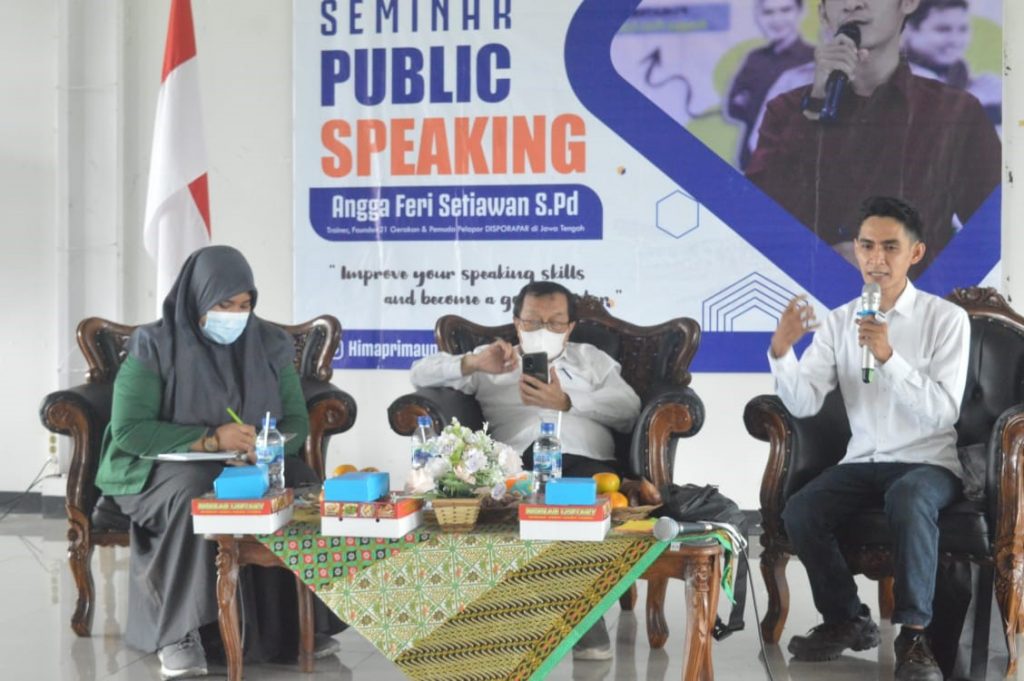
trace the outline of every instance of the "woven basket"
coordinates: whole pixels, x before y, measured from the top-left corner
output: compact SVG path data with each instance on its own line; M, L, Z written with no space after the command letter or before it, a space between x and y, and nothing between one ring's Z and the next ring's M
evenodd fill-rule
M447 532L467 532L473 529L477 521L480 511L481 500L477 498L439 498L432 500L433 507L439 526Z

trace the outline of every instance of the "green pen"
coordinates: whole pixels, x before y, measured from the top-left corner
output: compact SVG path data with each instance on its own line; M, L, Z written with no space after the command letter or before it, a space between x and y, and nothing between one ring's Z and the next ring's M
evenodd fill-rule
M226 407L226 411L235 422L240 425L245 425L241 419L231 407Z

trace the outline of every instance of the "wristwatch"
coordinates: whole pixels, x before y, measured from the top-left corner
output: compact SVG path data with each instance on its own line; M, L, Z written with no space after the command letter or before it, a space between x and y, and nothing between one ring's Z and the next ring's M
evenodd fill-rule
M211 453L220 451L220 446L219 439L214 431L212 435L207 435L202 438L202 445L204 450Z
M800 105L801 110L805 117L811 120L818 120L825 103L824 98L811 97L809 88L802 98Z

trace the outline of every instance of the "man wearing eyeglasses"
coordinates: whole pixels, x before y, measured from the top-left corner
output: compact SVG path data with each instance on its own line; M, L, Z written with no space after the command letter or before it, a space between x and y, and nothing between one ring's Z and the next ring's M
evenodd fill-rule
M513 313L519 344L514 346L500 339L459 357L442 353L421 359L412 366L411 380L415 387L451 387L476 397L495 439L525 452L539 435L540 414L544 410L561 413L559 434L563 452L563 475L571 477L587 477L599 472L619 472L616 460L612 430L627 433L632 429L640 410L640 398L621 376L619 364L604 352L589 344L568 342L576 320L574 298L569 290L555 282L539 281L525 285L514 301ZM548 383L522 372L522 353L544 352L548 359ZM532 467L532 452L527 452L523 462L527 468Z

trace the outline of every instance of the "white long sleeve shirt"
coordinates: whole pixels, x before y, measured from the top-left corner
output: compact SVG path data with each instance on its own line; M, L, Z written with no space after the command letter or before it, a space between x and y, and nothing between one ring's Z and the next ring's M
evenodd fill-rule
M556 368L562 389L571 398L571 410L562 413L559 435L563 452L581 455L598 460L614 460L615 454L611 429L628 433L633 427L641 407L640 398L620 375L621 367L606 353L591 345L583 343L568 343L564 352L548 365ZM411 379L414 387L450 387L477 397L493 438L523 452L539 436L541 407L522 404L518 386L521 374L521 362L517 351L517 365L514 370L501 374L478 372L463 376L461 370L461 356L441 353L421 359L412 365ZM487 345L474 349L480 353Z
M861 351L855 322L859 308L859 298L829 313L798 363L792 348L780 359L768 354L777 394L794 417L806 417L818 413L827 394L839 384L851 426L851 437L842 463L886 462L927 463L942 466L963 477L956 449L955 425L965 387L969 360L970 330L968 315L961 307L915 288L910 281L890 311L885 314L893 357L876 368L873 383L866 384L861 381Z

